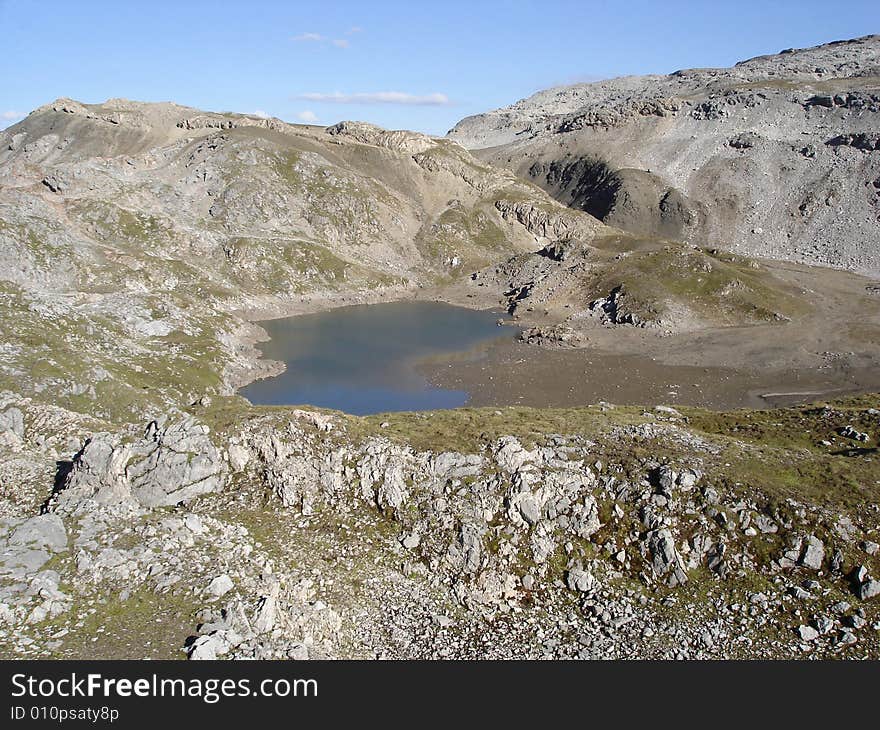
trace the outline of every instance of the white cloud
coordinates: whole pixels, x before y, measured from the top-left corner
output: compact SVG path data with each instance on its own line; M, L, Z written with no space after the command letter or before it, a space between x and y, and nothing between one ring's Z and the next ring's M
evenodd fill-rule
M321 45L328 44L332 45L338 48L348 48L350 44L350 40L343 38L331 38L318 33L306 32L293 36L292 40L296 42L303 42L321 44ZM354 27L345 32L345 35L351 35L361 32L360 27Z
M447 95L440 93L434 93L423 95L417 95L395 91L343 94L339 92L329 93L308 93L297 95L297 99L317 102L347 104L388 104L434 106L444 106L452 103Z
M313 111L309 110L305 110L295 115L297 119L308 124L314 123L318 121L318 117Z
M9 121L16 121L23 118L27 115L22 112L11 110L0 112L0 120Z
M353 26L345 33L348 35L352 35L363 32L363 28L362 28L358 26Z
M268 119L270 116L266 111L259 109L258 109L253 112L253 116L255 116L264 119Z

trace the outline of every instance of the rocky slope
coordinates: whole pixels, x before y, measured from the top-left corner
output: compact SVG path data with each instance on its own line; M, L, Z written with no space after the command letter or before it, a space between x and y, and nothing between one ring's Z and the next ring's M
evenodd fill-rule
M482 164L456 144L409 132L388 132L366 124L345 122L328 129L288 125L278 120L202 112L171 104L146 104L113 99L99 106L58 99L0 134L0 318L3 328L0 386L103 418L142 419L147 404L190 402L204 392L226 391L260 371L249 343L261 335L238 312L277 314L405 295L455 278L534 246L534 235L521 223L506 220L496 203L513 198L551 218L562 215L583 235L605 228L589 215L573 216L536 187Z
M809 309L811 300L753 261L723 262L718 256L681 245L648 240L605 226L589 214L563 206L533 184L479 161L456 143L349 121L324 129L238 115L208 113L175 105L111 100L99 106L58 99L0 134L0 318L5 334L0 361L0 387L108 421L138 422L207 393L226 393L274 366L258 362L252 343L262 335L241 313L283 314L363 301L397 298L476 278L459 300L487 306L530 298L576 317L594 312L604 322L607 300L612 324L631 315L669 330L784 320ZM666 282L681 279L683 285L641 288L631 280L637 259ZM851 303L866 312L872 309L861 284Z
M545 90L505 108L464 119L447 135L486 159L542 186L562 203L589 212L608 224L640 235L670 238L749 255L834 266L877 275L880 267L880 35L749 59L729 69L689 69L667 75L628 77Z
M880 650L878 519L874 446L880 413L859 400L817 408L724 416L697 411L597 408L563 411L452 411L365 419L290 409L253 409L238 399L224 399L149 423L141 433L93 435L71 462L66 463L42 515L5 518L0 567L0 646L6 656L252 658L543 658L878 657ZM17 449L37 462L47 458L35 409L24 403L26 415L15 429Z

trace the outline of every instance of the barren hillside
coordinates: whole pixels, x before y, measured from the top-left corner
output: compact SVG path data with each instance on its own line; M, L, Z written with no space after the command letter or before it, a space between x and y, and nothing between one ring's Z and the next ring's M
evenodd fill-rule
M792 49L744 61L728 69L689 69L666 75L626 77L541 91L510 106L461 120L448 135L485 159L538 184L565 204L591 213L608 224L641 235L653 235L732 250L736 253L846 268L874 275L880 273L880 48L880 36L875 35L804 49Z

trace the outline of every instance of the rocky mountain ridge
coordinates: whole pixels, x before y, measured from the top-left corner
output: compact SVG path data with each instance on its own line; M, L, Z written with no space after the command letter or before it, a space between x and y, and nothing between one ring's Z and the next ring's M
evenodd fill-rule
M209 390L229 390L264 370L250 344L261 335L239 313L279 314L409 295L534 246L534 234L517 221L508 222L495 203L511 197L570 227L573 215L537 188L478 162L458 145L411 132L389 132L364 123L344 122L326 130L242 115L208 113L176 105L112 100L98 106L62 99L42 107L0 134L0 314L7 334L0 376L4 385L80 410L89 401L103 404L95 413L113 418L144 403L145 388L168 389L167 405ZM577 215L579 233L605 229L584 213ZM134 385L149 371L153 383Z
M875 246L880 225L880 159L876 153L880 132L880 37L876 35L750 59L728 69L689 69L666 75L627 77L542 91L511 106L462 120L448 134L484 159L534 182L571 207L589 212L608 224L639 235L659 236L730 250L740 254L840 267L875 275L880 271L880 250Z

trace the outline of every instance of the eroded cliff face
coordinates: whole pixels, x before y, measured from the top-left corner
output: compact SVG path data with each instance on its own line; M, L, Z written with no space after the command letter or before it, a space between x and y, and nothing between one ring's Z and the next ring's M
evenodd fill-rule
M608 224L641 235L653 235L724 248L743 254L840 267L875 275L880 273L880 148L880 35L804 49L794 49L745 61L729 69L690 69L663 76L628 77L545 90L510 106L462 120L448 135L486 159L540 185L565 204L591 213Z

